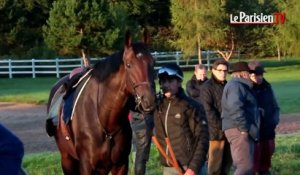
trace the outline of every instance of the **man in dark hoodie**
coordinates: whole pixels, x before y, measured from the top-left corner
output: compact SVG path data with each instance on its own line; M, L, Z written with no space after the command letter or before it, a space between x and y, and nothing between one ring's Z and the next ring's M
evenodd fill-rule
M158 106L154 113L154 120L155 136L162 149L168 156L172 153L171 149L175 154L176 161L180 167L177 168L173 165L160 153L161 162L164 167L164 175L179 175L178 169L185 175L197 175L205 163L208 147L208 132L206 116L202 105L191 98L186 96L182 87L183 73L179 66L175 64L167 64L158 70L159 83L163 94L158 99ZM170 144L167 145L166 138L170 140Z
M190 80L186 83L186 91L188 95L189 96L195 99L199 97L200 93L200 88L203 83L208 79L207 76L207 71L205 65L201 64L196 64L195 67L194 73Z
M265 72L263 65L258 61L251 61L248 65L251 70L255 72L249 75L254 84L253 88L256 94L258 106L260 113L261 118L260 129L260 136L259 141L255 144L254 157L254 165L253 169L255 173L258 173L258 175L269 175L270 173L272 155L273 155L275 148L275 129L279 121L280 110L271 85L268 82L263 76Z
M21 166L22 162L22 159L24 155L24 146L20 139L8 129L1 124L0 125L0 174L7 175L19 175L20 173Z
M208 163L208 175L229 175L232 162L229 142L227 140L222 130L221 107L221 101L223 90L227 82L226 80L227 72L228 74L229 65L227 61L221 58L215 61L212 66L212 71L211 78L202 85L200 89L200 94L199 98L204 107L206 114L208 122L209 134L209 140Z

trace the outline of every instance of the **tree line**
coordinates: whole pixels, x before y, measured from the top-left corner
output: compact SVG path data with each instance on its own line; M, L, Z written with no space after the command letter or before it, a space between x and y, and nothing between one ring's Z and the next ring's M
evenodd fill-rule
M187 58L197 54L201 62L201 50L217 50L224 58L229 59L233 50L237 50L250 57L277 56L280 60L281 56L300 56L299 46L300 30L300 3L296 0L185 0L81 0L0 0L0 58L51 58L59 56L67 57L74 56L88 57L105 56L122 47L125 31L130 30L134 37L140 37L142 29L147 29L151 36L151 49L157 51L181 50ZM284 13L285 17L284 24L262 25L258 24L254 25L248 24L238 25L230 24L230 15L238 15L240 11L249 14L259 14L272 15L277 12Z

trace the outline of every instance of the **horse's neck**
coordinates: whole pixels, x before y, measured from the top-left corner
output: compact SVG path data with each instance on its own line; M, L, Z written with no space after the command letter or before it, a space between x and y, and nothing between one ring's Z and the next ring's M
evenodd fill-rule
M128 99L128 94L126 91L126 80L125 73L116 73L116 74L110 77L104 82L100 83L102 84L98 89L98 93L99 93L97 101L99 117L104 116L105 116L105 119L100 119L107 124L110 124L107 126L112 126L118 123L118 116L119 118L122 113Z

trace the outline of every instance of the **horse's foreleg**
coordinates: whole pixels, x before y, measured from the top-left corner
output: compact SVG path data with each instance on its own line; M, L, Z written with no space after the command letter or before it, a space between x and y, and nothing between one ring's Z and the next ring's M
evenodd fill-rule
M127 175L128 173L128 163L126 164L125 162L125 164L118 166L114 166L111 171L112 175Z
M88 159L80 157L80 175L94 175L95 173L95 171L94 171L92 166L88 160Z
M79 162L70 156L69 154L65 153L61 153L61 163L64 174L65 175L80 175L79 172Z

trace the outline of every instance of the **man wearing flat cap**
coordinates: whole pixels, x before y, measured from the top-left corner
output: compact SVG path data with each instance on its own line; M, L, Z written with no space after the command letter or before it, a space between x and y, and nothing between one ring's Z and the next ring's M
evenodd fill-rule
M265 72L264 68L261 62L255 60L248 63L250 69L254 71L254 72L250 74L250 78L254 84L253 89L256 95L258 105L260 113L261 120L260 127L260 137L259 142L255 143L254 158L254 164L253 168L254 172L260 175L265 174L269 174L270 172L272 155L273 155L275 148L275 129L279 121L279 116L280 110L271 85L263 76Z
M252 175L254 148L255 141L258 141L260 121L257 105L255 94L253 90L252 91L253 84L250 79L250 75L253 71L249 68L247 62L237 62L232 65L230 71L232 79L226 84L223 91L221 104L222 108L221 119L222 117L222 129L225 133L225 135L230 144L231 153L235 170L234 175Z

